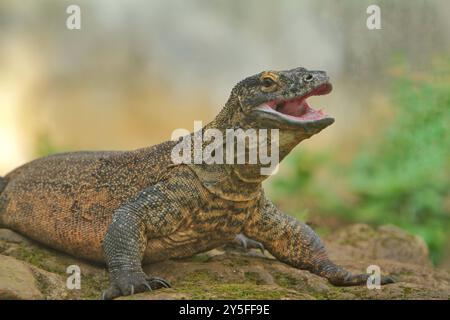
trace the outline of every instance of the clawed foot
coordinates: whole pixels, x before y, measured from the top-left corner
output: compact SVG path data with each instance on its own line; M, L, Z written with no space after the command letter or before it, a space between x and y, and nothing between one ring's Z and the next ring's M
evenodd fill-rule
M246 250L253 249L258 249L262 252L263 256L264 254L265 249L262 243L256 241L246 237L246 236L242 234L237 234L234 240L234 242L237 244L242 247Z
M356 275L348 274L346 276L342 277L329 277L328 279L330 283L336 286L354 286L363 285L367 284L367 281L370 276L369 274L360 274ZM380 281L380 285L384 285L388 284L395 283L395 281L392 277L388 276L381 276Z
M116 275L112 276L111 283L110 287L102 293L102 300L109 300L121 296L133 295L133 294L147 291L151 291L162 288L170 288L171 286L169 282L161 278L155 277L149 277L143 272L134 272L122 271Z

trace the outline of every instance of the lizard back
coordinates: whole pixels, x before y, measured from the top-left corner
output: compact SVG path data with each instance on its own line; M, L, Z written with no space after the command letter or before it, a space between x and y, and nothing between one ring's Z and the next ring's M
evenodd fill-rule
M133 151L77 152L52 155L32 161L14 170L4 178L8 182L0 196L0 224L17 231L38 241L76 256L99 262L103 261L102 241L114 212L119 206L135 197L144 188L157 182L160 176L171 163L170 154L174 142L168 141L158 145Z

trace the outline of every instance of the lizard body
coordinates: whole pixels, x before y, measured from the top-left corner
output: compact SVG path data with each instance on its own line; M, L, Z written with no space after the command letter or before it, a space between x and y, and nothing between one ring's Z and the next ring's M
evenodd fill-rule
M110 287L102 294L105 299L169 285L165 280L145 275L141 264L171 258L185 257L214 248L231 241L239 234L262 243L275 257L292 266L310 271L324 277L337 286L365 284L368 274L353 275L329 260L324 247L318 236L305 224L279 211L265 196L261 184L267 176L261 174L262 164L182 164L174 164L170 154L178 141L169 141L152 147L126 152L76 152L49 156L27 163L0 179L0 223L42 243L76 256L107 264L110 274ZM312 95L326 94L332 89L324 72L297 68L292 70L263 72L245 79L235 86L225 106L216 118L201 130L214 129L224 133L229 128L252 129L279 129L279 155L280 161L301 141L310 137L334 122L332 118L309 107L305 99ZM393 280L383 276L382 283L389 283ZM267 137L267 144L276 143Z

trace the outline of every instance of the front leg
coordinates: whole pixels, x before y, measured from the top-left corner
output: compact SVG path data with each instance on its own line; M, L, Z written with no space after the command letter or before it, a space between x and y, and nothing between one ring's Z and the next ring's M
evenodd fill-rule
M246 224L244 228L244 233L248 236L262 242L267 250L274 256L281 261L300 269L304 269L328 279L331 284L338 286L349 286L366 284L369 274L352 274L340 266L335 264L329 259L324 246L317 234L308 226L294 218L281 212L267 199L263 196L261 200L261 204L259 208ZM394 281L389 277L382 277L381 284L393 283Z
M182 219L184 210L174 189L161 184L157 184L145 190L134 200L117 209L105 236L104 243L104 252L110 275L110 287L101 295L105 299L112 299L116 297L171 286L168 282L160 278L148 277L143 271L141 263L147 243L147 236L160 237L169 234Z

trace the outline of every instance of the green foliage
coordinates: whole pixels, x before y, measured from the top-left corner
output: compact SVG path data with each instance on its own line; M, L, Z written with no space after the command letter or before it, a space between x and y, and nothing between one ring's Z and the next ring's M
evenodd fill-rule
M429 246L434 262L438 260L450 227L450 217L445 208L445 203L449 198L450 183L449 178L450 142L450 83L437 83L428 79L415 82L401 77L394 82L392 98L397 113L395 119L385 131L380 132L375 144L367 145L355 159L354 164L349 173L352 190L358 197L359 201L351 214L362 220L375 223L393 223L423 237Z
M313 190L315 187L313 180L317 170L322 163L326 162L324 155L304 152L303 151L299 151L293 153L286 158L284 162L289 171L287 175L295 177L294 179L276 179L273 181L274 193L274 197L282 197L288 195L290 196L296 194L298 190L302 190L303 194L310 192L314 194Z
M328 159L324 154L308 153L303 150L299 150L289 155L284 161L284 167L289 171L283 173L281 178L277 177L271 181L269 192L272 199L278 203L283 203L283 210L286 212L303 221L309 220L308 214L314 203L309 202L308 199L315 199L327 197L327 194L323 193L319 184L315 181L315 177L320 167L327 165ZM332 203L328 198L327 204Z

